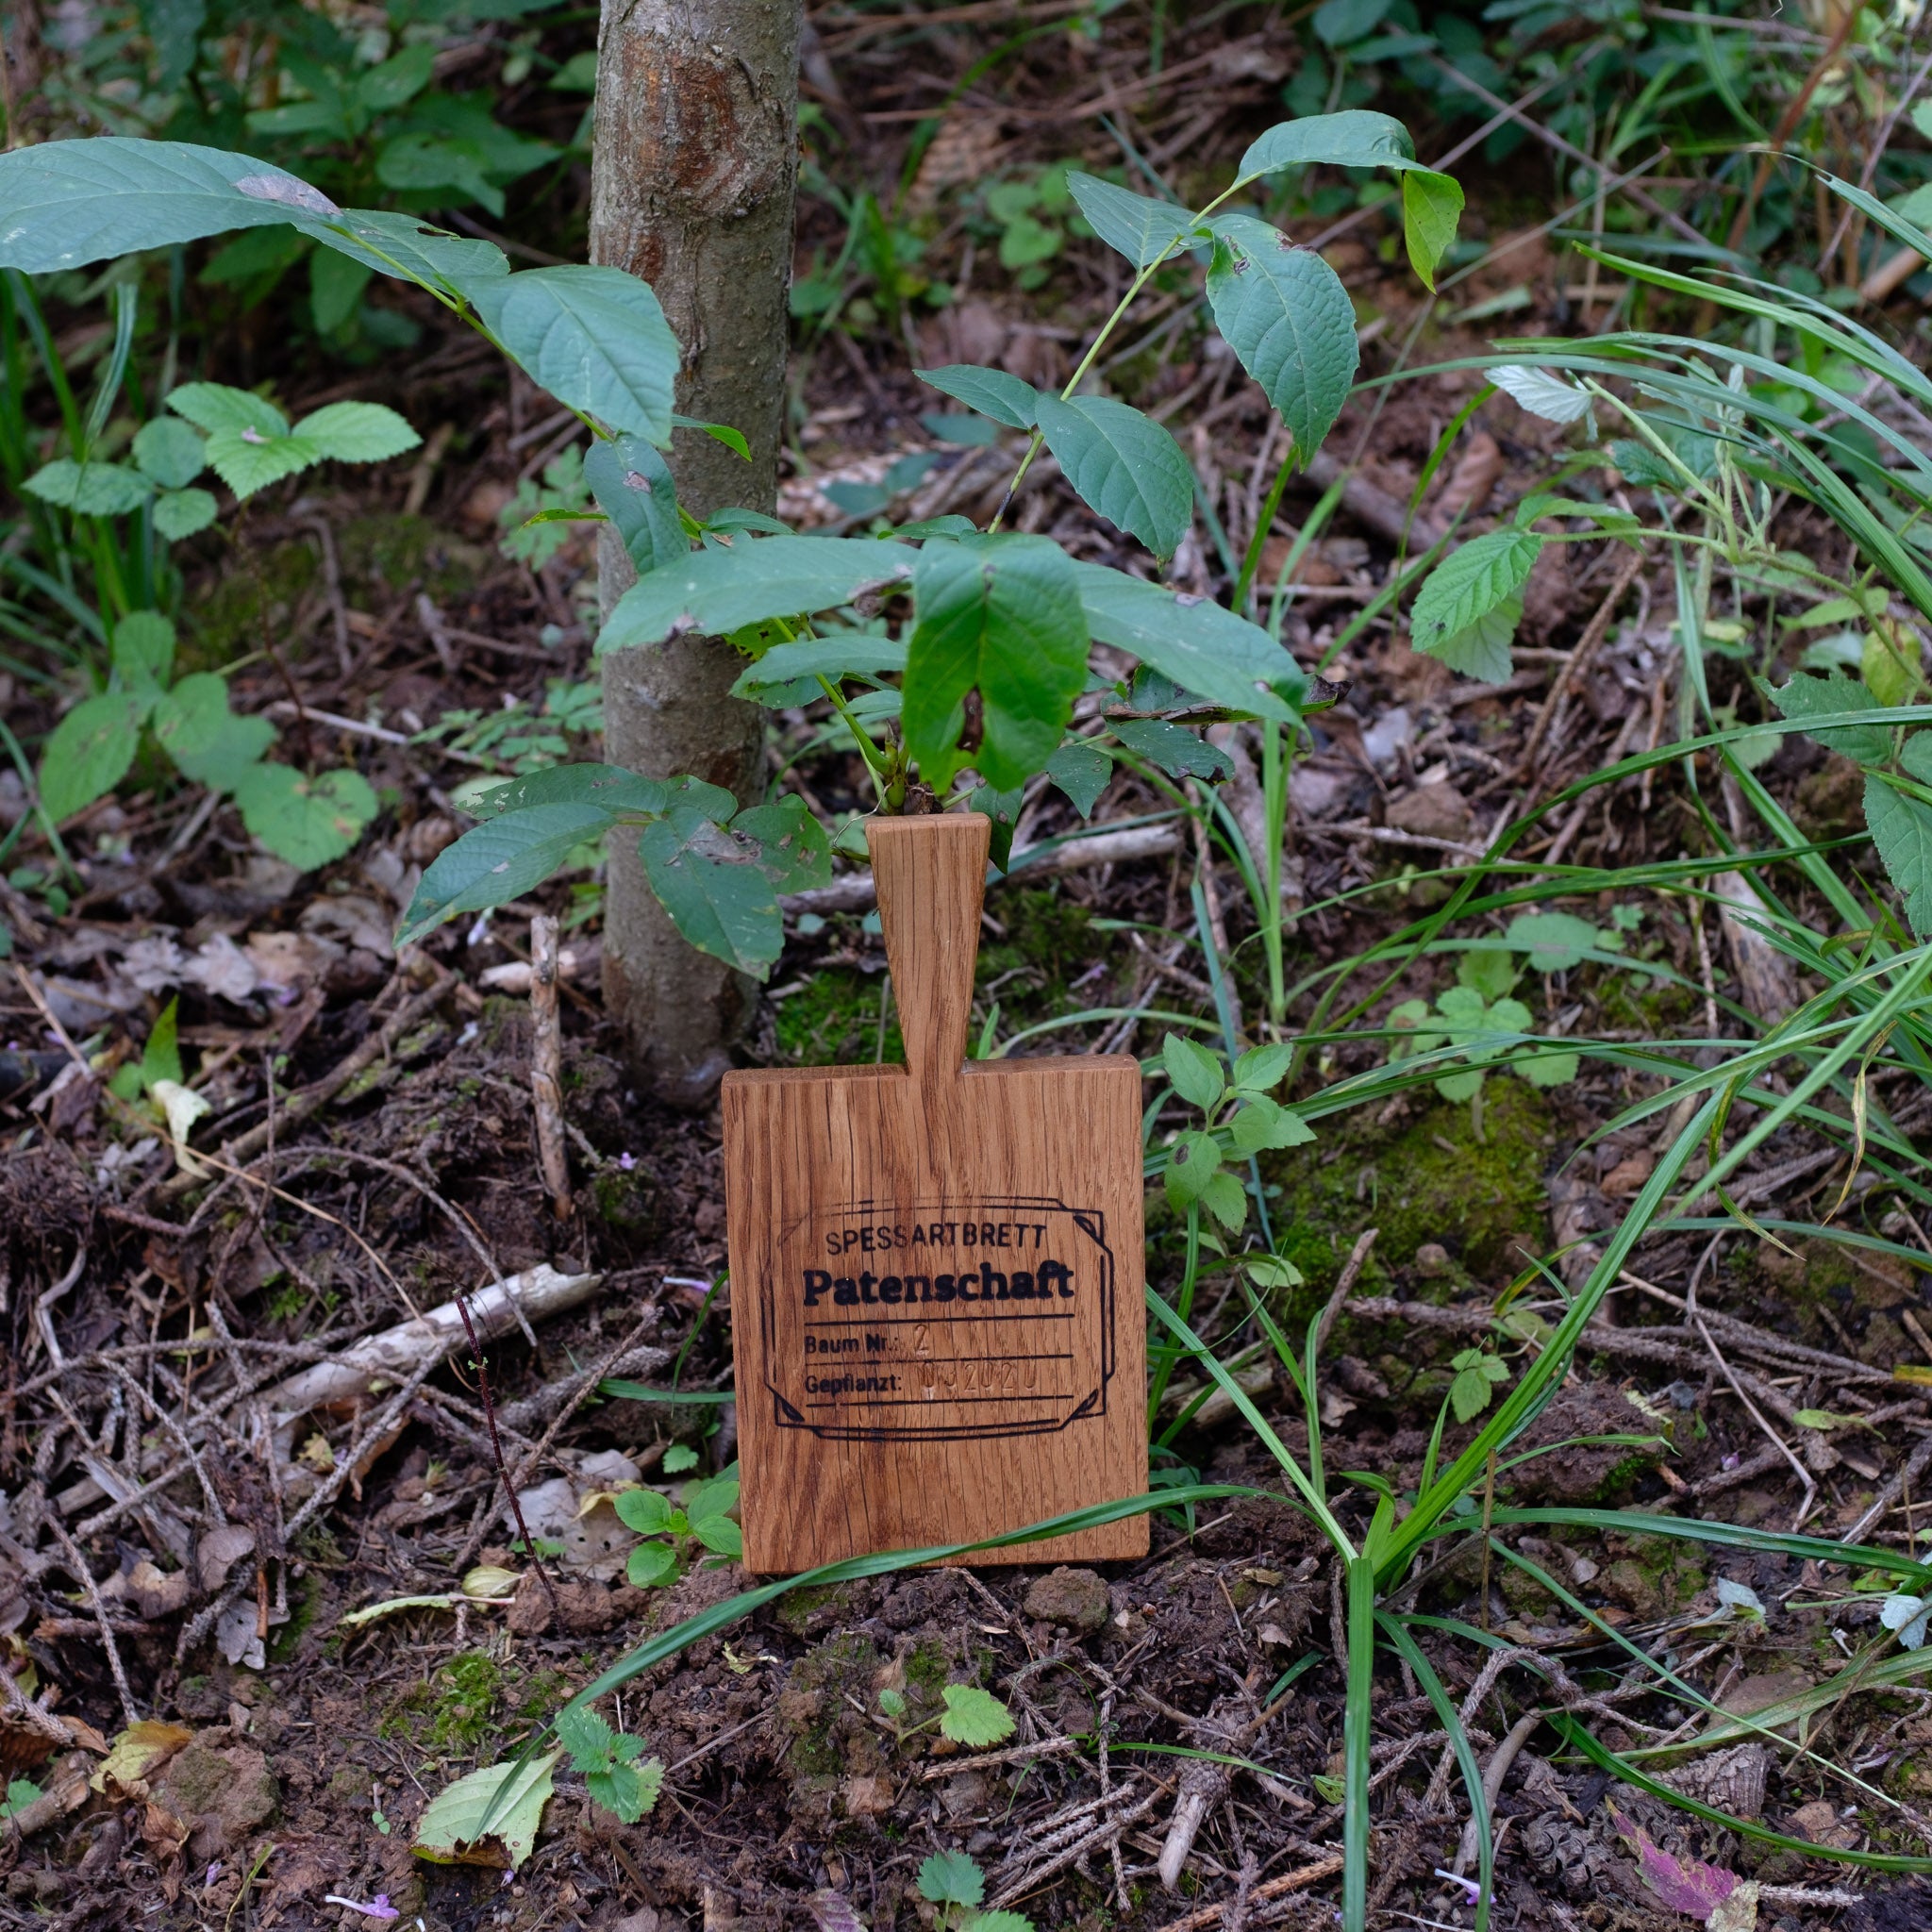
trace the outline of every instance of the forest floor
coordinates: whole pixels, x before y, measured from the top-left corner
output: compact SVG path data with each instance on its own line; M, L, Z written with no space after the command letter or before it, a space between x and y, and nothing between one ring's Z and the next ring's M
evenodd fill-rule
M564 731L594 672L591 543L575 537L536 571L499 553L500 513L575 430L425 312L424 352L352 376L425 429L425 449L356 488L251 509L235 550L201 556L184 649L210 665L262 648L233 683L304 752L358 763L385 813L352 858L305 875L253 849L233 814L158 783L96 805L66 832L85 884L62 909L5 886L16 947L0 989L15 1090L0 1116L0 1307L12 1331L0 1413L0 1655L9 1684L52 1696L53 1727L0 1714L7 1772L46 1794L0 1836L0 1924L81 1927L362 1927L375 1900L434 1932L800 1927L837 1892L874 1932L934 1921L914 1876L935 1849L963 1849L986 1873L986 1900L1047 1926L1219 1928L1333 1922L1342 1707L1338 1595L1305 1518L1268 1500L1158 1513L1142 1563L931 1571L790 1596L641 1675L610 1711L669 1768L658 1809L624 1826L563 1773L536 1851L514 1874L411 1857L425 1806L641 1640L742 1587L736 1566L695 1567L670 1590L631 1589L610 1486L732 1454L728 1404L647 1405L597 1392L614 1375L715 1395L732 1374L718 1123L638 1094L598 1003L600 888L588 871L397 956L389 938L424 866L458 831L454 789L504 756L492 722ZM1923 1282L1892 1257L1766 1231L1828 1215L1923 1248L1924 1230L1826 1141L1789 1128L1732 1188L1644 1241L1527 1447L1594 1436L1500 1477L1498 1499L1647 1507L1897 1544L1932 1479L1932 1391L1893 1372L1932 1358ZM1327 1462L1414 1486L1456 1356L1540 1256L1577 1279L1675 1129L1663 1118L1602 1136L1650 1076L1591 1058L1567 1086L1492 1076L1480 1112L1423 1089L1262 1161L1274 1223L1306 1281L1280 1307L1293 1328L1341 1291L1320 1397ZM1435 875L1578 775L1675 733L1678 663L1668 561L1605 544L1553 547L1532 581L1507 683L1472 686L1371 622L1323 672L1346 689L1293 773L1291 977L1356 958L1446 891ZM912 362L983 361L1052 381L1113 297L1108 267L1088 246L1032 291L943 232L923 264L958 284L952 306L805 341L782 515L809 527L849 515L826 491L929 454L907 512L991 514L1015 454L938 441ZM1932 1888L1758 1846L1609 1780L1541 1728L1521 1740L1498 1796L1497 1926L1624 1932L1684 1924L1639 1874L1640 1840L1758 1879L1768 1928L1932 1926ZM989 891L974 1021L1002 1038L1086 1008L1208 1011L1189 893L1203 868L1247 1013L1264 1009L1239 880L1178 832L1151 856L1090 869L1018 865ZM1798 1698L1875 1629L1878 1601L1799 1560L1609 1533L1518 1541L1604 1619L1742 1716ZM1932 1708L1898 1686L1801 1717L1808 1756L1746 1742L1673 1762L1682 1790L1810 1842L1922 1853L1932 1797ZM1794 993L1740 924L1676 895L1607 893L1570 908L1621 936L1630 962L1524 975L1548 1030L1630 1042L1740 1031L1719 997L1759 1014ZM1365 375L1487 347L1486 313L1522 335L1586 330L1600 297L1537 231L1549 208L1474 168L1466 226L1491 256L1418 337L1420 291L1360 233L1329 243L1364 320ZM1354 480L1301 566L1283 637L1309 669L1388 575L1422 463L1477 380L1468 372L1398 386L1349 408L1328 447ZM1372 1924L1471 1924L1451 1860L1468 1811L1425 1700L1393 1677L1379 1688ZM594 1279L555 1314L490 1342L487 1391L458 1356L275 1432L275 1384L483 1281L540 1269ZM893 1057L877 921L798 908L748 1055L771 1065ZM1613 1745L1657 1740L1657 1709L1612 1690L1619 1657L1564 1604L1470 1545L1417 1581L1413 1602L1558 1662ZM1274 461L1267 408L1232 358L1190 360L1154 342L1134 389L1179 435L1239 556ZM1584 801L1519 856L1626 867L1708 846L1680 771L1669 766ZM1495 396L1423 499L1418 526L1486 528L1546 478L1563 434ZM527 922L561 914L574 1215L557 1220L533 1151ZM1145 104L1138 139L1209 174L1271 115L1272 76L1227 55ZM1010 120L949 119L912 198L1020 161L1117 158L1106 132L1023 102ZM171 998L213 1170L180 1176L157 1121L108 1090ZM1859 827L1850 764L1791 736L1758 774L1810 837ZM1176 1440L1174 1462L1213 1482L1280 1483L1231 1406L1213 1401ZM1486 1758L1527 1707L1475 1681L1481 1651L1445 1642L1435 1660ZM958 1679L1008 1702L1015 1740L979 1755L919 1726ZM1129 562L1042 461L1019 502L1016 525ZM1154 1865L1195 1766L1176 1746L1228 1755L1175 1894ZM1158 1050L1158 1023L1108 1020L1038 1034L1018 1051ZM858 759L817 752L792 780L829 816L866 806ZM858 46L824 110L858 129L899 98ZM558 1585L554 1599L513 1548L491 1428ZM102 1789L87 1744L141 1722L151 1757ZM503 1598L351 1612L454 1591L478 1563L518 1574ZM1292 1389L1278 1375L1254 1391L1291 1448L1307 1443ZM802 202L800 272L841 240L834 208ZM1077 825L1058 793L1028 808L1018 852ZM1179 1274L1174 1221L1149 1198L1151 1277ZM1371 1019L1450 978L1437 956L1390 988ZM1183 588L1220 580L1205 525L1174 565ZM1166 802L1123 776L1095 816L1133 819ZM1383 1041L1323 1048L1321 1078L1380 1063ZM1272 585L1308 498L1290 498L1261 570ZM1268 1686L1310 1648L1321 1655L1253 1732ZM1798 512L1780 540L1841 564ZM1823 1409L1863 1425L1808 1432L1790 1419Z

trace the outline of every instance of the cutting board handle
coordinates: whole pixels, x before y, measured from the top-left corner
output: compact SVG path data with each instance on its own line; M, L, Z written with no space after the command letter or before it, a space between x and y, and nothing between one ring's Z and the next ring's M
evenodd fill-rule
M891 979L909 1073L924 1086L955 1077L964 1062L991 827L990 820L978 813L948 813L869 820L867 833Z

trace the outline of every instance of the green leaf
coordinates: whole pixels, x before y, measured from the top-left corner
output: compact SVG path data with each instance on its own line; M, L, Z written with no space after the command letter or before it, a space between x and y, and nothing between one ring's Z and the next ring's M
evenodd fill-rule
M332 247L314 248L309 257L310 312L317 330L325 335L336 334L357 312L374 271L371 265Z
M1297 460L1304 468L1337 419L1356 376L1359 357L1355 310L1340 276L1315 251L1300 247L1268 224L1241 214L1215 220L1216 245L1206 284L1217 327L1280 414L1292 436Z
M296 177L247 156L195 145L115 137L42 142L0 156L0 266L33 275L49 274L116 257L169 247L228 230L287 222L294 212L335 213L333 203Z
M758 863L758 841L722 826L701 811L680 806L644 831L638 847L652 887L679 931L690 943L745 973L762 978L782 949L783 924L772 884Z
M1354 168L1414 168L1414 145L1404 125L1390 116L1359 108L1281 123L1259 137L1245 152L1237 171L1240 183L1290 167L1322 164Z
M512 1871L527 1858L534 1847L544 1807L553 1791L553 1769L563 1754L559 1748L534 1757L485 1767L451 1784L429 1804L418 1825L412 1849L417 1856L437 1863L508 1864ZM486 1818L491 1821L487 1837L483 1829Z
M115 691L86 699L63 716L49 737L43 750L39 782L42 802L50 819L58 824L110 791L127 772L137 748L140 728L152 699L135 693Z
M169 490L182 490L207 468L203 441L187 422L162 415L142 425L133 440L132 453L139 469L154 482Z
M1191 523L1195 484L1192 469L1170 432L1141 412L1110 397L1078 396L1067 401L1043 393L1037 398L1039 426L1073 489L1099 514L1140 540L1161 559L1172 556Z
M474 284L467 291L480 316L514 360L558 401L595 416L614 429L637 432L660 444L669 440L680 350L655 295L645 283L617 268L568 266L532 270Z
M620 599L597 637L598 651L660 641L687 630L708 636L729 634L772 618L788 617L838 608L865 592L909 578L918 555L909 546L873 540L776 536L759 539L741 537L729 544L690 553L639 579Z
M643 1536L661 1535L670 1529L673 1511L669 1500L661 1491L647 1488L635 1488L618 1491L613 1502L613 1508L620 1521L627 1527Z
M171 676L175 644L175 628L170 620L157 611L138 611L121 620L114 629L111 647L111 663L124 683L135 688L166 686Z
M674 413L672 420L674 427L694 430L711 438L731 450L746 462L751 460L749 445L742 432L730 425L706 422L680 414Z
M1234 768L1228 754L1208 742L1198 734L1161 719L1116 720L1110 726L1117 740L1174 778L1194 777L1218 782L1232 776Z
M212 673L195 673L182 678L157 703L153 722L157 740L179 771L189 778L223 791L233 791L275 739L275 727L264 718L237 716L230 708L226 681Z
M1033 1922L1022 1914L1008 1910L969 1913L961 1924L960 1932L1037 1932Z
M1161 1054L1164 1070L1177 1095L1205 1114L1211 1114L1220 1104L1227 1089L1224 1072L1220 1058L1183 1035L1170 1031L1163 1039Z
M373 403L346 401L330 404L302 419L295 426L294 437L313 446L321 458L350 462L384 461L419 445L422 439L404 418L391 408Z
M981 1688L968 1684L949 1683L943 1687L942 1696L945 1708L939 1726L944 1737L972 1748L984 1748L997 1743L1013 1733L1016 1724L1007 1706L994 1695Z
M1065 180L1074 201L1098 238L1141 270L1164 258L1174 242L1196 226L1195 217L1186 208L1141 195L1076 170L1069 170Z
M1415 650L1440 658L1452 668L1488 682L1505 682L1511 672L1508 644L1521 610L1521 593L1545 541L1526 529L1511 528L1488 533L1461 545L1435 568L1418 594L1411 614L1411 641Z
M472 298L475 285L508 277L509 268L506 255L491 242L448 234L418 215L352 208L326 219L308 219L295 224L303 232L345 258L390 277L416 280Z
M1574 1053L1552 1052L1528 1056L1512 1061L1513 1071L1537 1088L1551 1088L1573 1081L1577 1077L1581 1058Z
M688 1486L682 1502L685 1512L691 1522L723 1516L739 1505L741 1487L735 1474L727 1473Z
M1522 913L1511 921L1507 935L1512 948L1526 948L1529 953L1528 964L1534 971L1546 974L1572 969L1581 963L1586 952L1601 948L1605 937L1591 922L1564 912Z
M1103 565L1079 561L1074 568L1092 638L1125 651L1187 691L1233 710L1291 722L1307 687L1306 675L1286 650L1263 629L1206 598L1186 596Z
M259 441L285 438L290 432L289 421L275 405L250 391L209 382L196 382L177 386L167 395L168 408L206 431L252 432Z
M31 1780L20 1777L12 1777L8 1781L5 1802L0 1804L0 1821L14 1817L43 1795L42 1788Z
M1179 1212L1201 1200L1221 1167L1221 1151L1209 1134L1191 1129L1178 1136L1171 1148L1163 1174L1163 1188L1170 1205Z
M1312 25L1317 37L1324 45L1332 47L1353 45L1371 32L1391 9L1391 0L1325 0L1314 11Z
M1268 1098L1256 1095L1235 1114L1230 1124L1232 1141L1239 1151L1248 1154L1310 1143L1317 1137L1297 1113Z
M379 808L375 793L359 773L350 768L332 770L311 777L285 765L255 762L242 770L234 791L246 828L276 856L305 871L315 869L343 856L353 847Z
M774 644L741 674L732 688L733 693L774 708L809 702L822 695L821 675L838 684L851 677L874 678L884 673L904 673L909 652L907 641L870 634L834 628L830 633ZM742 644L747 634L742 632L731 641Z
M624 1824L634 1824L654 1808L661 1792L664 1772L661 1760L654 1757L641 1764L615 1762L607 1769L588 1774L586 1781L588 1791L593 1802L614 1814Z
M1809 734L1825 746L1864 764L1877 763L1887 756L1890 739L1883 725L1859 725L1832 730L1816 729L1808 721L1826 719L1834 713L1882 708L1863 682L1835 671L1824 678L1796 675L1784 686L1768 692L1784 718L1807 721Z
M675 800L708 809L715 807L727 816L737 804L730 792L690 778L670 782L649 779L621 767L602 763L583 762L550 767L506 782L471 798L465 808L475 819L496 818L541 805L591 805L608 814L660 814Z
M727 1517L719 1516L692 1522L691 1532L705 1547L716 1553L735 1559L741 1558L743 1552L742 1536L739 1525Z
M1497 947L1478 947L1463 954L1457 964L1457 986L1465 992L1472 991L1478 995L1477 1006L1490 1001L1501 1001L1508 995L1516 980L1516 965L1509 949ZM1458 998L1455 988L1438 1002L1445 1015L1455 1009L1450 1002Z
M902 723L907 743L927 783L940 790L968 762L995 789L1011 789L1045 766L1059 741L1085 679L1089 637L1073 567L1058 546L1040 536L1005 536L927 545L918 556L914 575L918 620L910 641L903 694ZM977 688L982 701L983 739L977 749L958 750L968 692Z
M660 1464L666 1474L675 1474L695 1468L699 1459L696 1451L687 1443L672 1443L666 1448Z
M356 80L356 94L361 105L373 113L388 112L404 105L428 85L434 70L435 48L419 42L363 72Z
M155 530L163 538L172 541L183 540L207 528L215 521L218 511L217 500L209 491L197 488L163 491L157 495L153 511Z
M588 1705L566 1706L556 1720L556 1736L571 1757L574 1770L586 1772L603 1767L610 1761L615 1735L610 1725Z
M1094 806L1112 775L1113 762L1106 751L1086 740L1063 742L1047 760L1044 772L1074 806L1083 820L1091 819Z
M1294 1050L1291 1045L1281 1042L1270 1042L1251 1048L1241 1054L1234 1063L1231 1083L1237 1090L1250 1093L1267 1091L1275 1087L1291 1068Z
M1907 917L1915 934L1922 938L1932 937L1932 808L1887 784L1876 773L1868 774L1864 790L1864 810L1874 844L1890 880L1904 899Z
M484 820L439 855L424 874L396 935L397 946L414 942L455 913L484 909L512 900L547 879L575 846L608 829L612 811L597 803L541 803Z
M42 500L82 515L109 516L130 513L146 501L153 485L136 469L114 463L90 462L84 465L63 458L45 465L24 480L23 489Z
M1445 174L1418 168L1402 174L1402 195L1406 249L1415 272L1427 289L1435 291L1435 270L1454 240L1466 197L1457 181Z
M626 433L610 440L596 440L583 459L583 475L597 503L608 516L640 576L688 555L691 547L679 517L675 481L662 455L644 438Z
M139 1070L142 1087L145 1091L163 1081L181 1083L185 1077L178 1046L178 995L171 998L158 1016L145 1043Z
M1247 1194L1236 1175L1224 1169L1210 1177L1202 1193L1203 1204L1224 1229L1234 1233L1243 1225L1247 1212Z
M322 452L305 439L292 436L267 439L251 430L219 430L210 435L207 447L211 467L240 500L308 468L321 459Z
M1041 395L1031 385L1005 372L970 365L950 365L942 368L914 371L920 379L979 413L1013 429L1027 430L1035 425Z
M984 1897L984 1878L976 1863L967 1855L958 1851L943 1850L926 1858L920 1868L917 1882L921 1896L935 1904L952 1904L969 1907L977 1906Z
M787 793L767 805L749 807L731 817L728 824L735 841L752 841L756 847L753 859L775 893L789 893L826 884L830 877L831 850L828 835L800 796Z
M404 192L435 195L443 191L453 191L457 198L474 200L500 218L507 206L501 190L491 180L483 143L472 138L422 128L410 128L387 142L376 160L376 177L386 186Z
M676 1553L669 1544L661 1542L644 1542L631 1550L626 1566L626 1579L635 1588L661 1587L675 1581L678 1573Z

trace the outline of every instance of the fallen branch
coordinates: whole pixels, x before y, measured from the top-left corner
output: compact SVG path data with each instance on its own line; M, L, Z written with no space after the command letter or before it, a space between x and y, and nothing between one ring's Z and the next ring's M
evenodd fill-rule
M1343 1866L1343 1856L1335 1854L1254 1888L1248 1896L1249 1906L1304 1890L1341 1873ZM1226 1908L1224 1903L1217 1903L1185 1914L1158 1928L1158 1932L1200 1932L1220 1923Z

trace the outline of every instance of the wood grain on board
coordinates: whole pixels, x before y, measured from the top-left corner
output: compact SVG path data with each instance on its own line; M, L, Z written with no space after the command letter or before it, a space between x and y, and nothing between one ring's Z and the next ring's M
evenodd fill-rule
M874 1551L977 1540L1079 1507L1143 1492L1147 1467L1139 1063L1130 1056L964 1060L991 826L975 813L874 820L868 834L907 1064L730 1073L722 1094L746 1567L782 1573ZM1149 1547L1145 1515L974 1558L1008 1562L1136 1557Z

